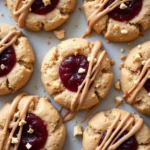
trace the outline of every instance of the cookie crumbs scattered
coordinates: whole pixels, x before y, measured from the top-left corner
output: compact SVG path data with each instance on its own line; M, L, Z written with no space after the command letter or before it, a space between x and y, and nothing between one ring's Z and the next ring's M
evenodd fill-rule
M26 146L27 149L31 149L32 145L29 143L27 143Z
M115 84L115 88L118 90L122 89L121 88L120 81L117 81Z
M141 58L139 54L136 54L133 60L135 61L133 62L137 61L141 61Z
M27 123L25 120L21 120L19 123L19 126L22 126Z
M84 73L86 72L86 69L83 68L79 68L78 73L81 73L79 74Z
M119 67L121 70L124 66L124 63L121 63Z
M51 0L42 0L45 6L47 6L51 4Z
M126 3L122 3L120 6L120 9L125 10L123 9L127 9L127 5L124 4Z
M3 64L1 64L0 68L1 66L1 70L4 70L5 69L5 65Z
M31 134L35 131L31 128L30 127L28 131L26 132L30 134Z
M57 38L61 40L62 39L65 37L65 30L55 30L54 33Z
M124 56L123 54L120 58L121 60L125 60L126 58L125 54Z
M82 130L82 126L78 125L79 126L75 126L74 129L74 136L82 135L83 134Z
M121 32L123 34L127 34L128 32L128 30L124 29L122 29Z
M18 144L19 143L18 138L14 138L14 136L11 141L12 144Z
M121 104L123 100L122 97L118 96L115 98L116 102L116 107L117 107Z
M122 47L120 51L123 53L124 51L124 49Z

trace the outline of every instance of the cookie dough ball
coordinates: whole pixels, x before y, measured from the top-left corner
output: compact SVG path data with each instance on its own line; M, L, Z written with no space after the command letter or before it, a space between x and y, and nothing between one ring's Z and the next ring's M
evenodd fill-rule
M131 134L128 139L124 141L123 144L121 143L116 147L111 149L123 150L125 149L132 150L149 150L150 148L150 130L148 126L144 123L142 118L141 118L136 114L132 114L126 111L119 109L114 109L110 110L97 113L89 122L88 125L85 130L83 136L83 143L82 150L98 150L98 149L108 134L108 131L110 136L114 135L115 136L111 139L109 136L104 143L105 147L107 142L109 147L111 142L117 137L117 141L111 146L113 146L123 138L133 131L132 129L136 126L139 125L136 129L136 130L135 134ZM124 130L123 132L124 127L128 127ZM119 126L119 128L118 132L116 132L118 128ZM121 122L123 122L122 126ZM133 120L132 121L132 122L129 121Z
M145 114L150 115L150 81L149 77L146 77L149 69L147 65L147 67L148 68L144 69L144 65L146 68L146 64L148 65L150 61L150 41L149 41L137 46L130 51L126 60L124 66L121 70L121 79L120 77L122 91L124 92L126 101L131 104L137 109L141 112ZM135 87L129 94L128 92L134 87ZM141 75L141 77L140 81L138 81L140 77ZM143 74L142 72L145 70L145 71ZM138 89L137 93L136 91L137 89L138 87ZM143 79L145 80L143 83ZM134 93L136 92L136 94Z
M11 14L16 21L18 26L22 28L26 28L33 31L39 31L43 29L46 31L48 31L53 30L57 28L67 21L69 18L69 14L75 9L76 1L77 0L37 0L25 1L24 3L20 1L20 3L17 9L17 11L15 11L17 4L17 0L7 0L7 4ZM24 8L25 6L25 10Z
M24 86L29 80L33 71L33 64L35 60L34 53L31 45L29 41L26 37L23 36L21 32L16 30L15 27L7 25L8 24L0 24L0 40L1 38L0 45L1 43L0 52L0 95L4 95L16 92L16 91ZM8 44L9 42L9 46Z
M0 146L5 149L5 148L8 144L8 139L10 136L10 134L12 134L11 142L10 149L13 149L14 146L18 146L17 150L21 150L30 149L32 150L37 149L58 150L61 150L63 146L65 140L66 134L66 130L61 118L58 112L52 105L47 97L44 97L40 98L36 96L27 95L27 93L21 93L14 99L12 103L6 103L0 112L0 145ZM21 136L15 134L19 131L20 132L21 130ZM14 129L15 133L13 135L11 130L9 129ZM17 131L16 129L13 128L17 127ZM5 127L6 131L6 133L4 130ZM19 143L19 138L21 139ZM5 136L4 131L6 134Z
M109 9L106 14L105 12L102 16L92 27L97 33L101 33L104 34L105 38L110 41L117 42L124 42L131 41L137 38L139 35L144 33L144 31L150 27L150 1L146 0L137 0L139 1L133 0L130 2L123 3L111 11ZM101 7L100 3L104 3L107 1L105 0L85 0L85 4L83 5L85 12L85 13L87 20L88 20L91 15ZM101 11L99 11L99 14L102 14L108 7L111 3L115 1L117 2L117 0L108 0L108 3L102 7ZM95 19L96 15L93 17L90 19Z
M71 109L71 105L73 100L74 100L77 95L78 88L83 82L86 77L88 70L88 68L91 57L92 52L94 51L93 48L95 44L81 38L73 38L75 39L70 39L62 42L56 47L52 48L45 56L42 63L41 74L42 72L42 81L45 88L48 93L54 97L54 100L62 106ZM104 98L107 94L110 88L112 83L113 75L110 70L111 68L111 60L106 53L102 59L102 61L98 67L99 71L96 77L89 88L86 96L82 105L80 109L86 109L91 107L99 103L100 99ZM100 48L95 58L94 57L94 62L93 66L98 61L100 54L104 51Z

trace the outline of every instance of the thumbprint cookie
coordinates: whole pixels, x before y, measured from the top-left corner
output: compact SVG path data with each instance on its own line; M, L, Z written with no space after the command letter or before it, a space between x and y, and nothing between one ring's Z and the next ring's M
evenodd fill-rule
M45 88L48 93L54 97L54 100L62 106L72 111L73 117L77 111L81 109L86 109L96 105L100 102L100 99L104 98L107 94L110 88L112 83L113 75L110 70L111 68L111 60L108 56L106 51L102 49L102 43L99 41L93 43L81 38L76 38L72 39L69 39L60 43L57 47L53 47L45 56L42 63L42 70L41 68L42 76L42 81Z
M148 0L85 0L85 2L83 6L84 8L88 24L88 28L84 34L83 37L85 37L91 33L92 29L94 29L97 33L101 33L104 34L105 38L110 41L117 42L124 42L131 41L135 39L141 34L143 34L146 29L150 27L150 1Z
M76 0L7 0L7 4L8 8L9 9L11 14L17 23L17 25L21 28L26 28L33 31L39 31L39 30L43 29L47 31L55 29L60 26L69 19L69 15L74 9L76 4Z
M39 98L38 96L31 96L24 92L20 94L10 103L5 104L0 113L0 150L12 150L10 149L19 150L61 150L65 140L66 132L65 126L63 125L62 120L59 114L55 108L54 108L46 97Z
M31 45L27 38L22 35L22 32L21 32L17 30L12 26L5 24L0 24L0 95L4 95L9 94L15 92L26 84L30 78L31 75L33 71L33 64L35 60L34 53Z
M137 46L130 51L123 67L121 70L121 76L120 78L122 91L124 92L124 97L127 103L131 104L132 105L141 112L145 114L150 115L150 41L149 41L145 43Z
M82 150L149 150L150 148L150 131L149 127L145 124L143 120L139 115L130 113L126 111L118 109L114 109L106 111L97 113L96 115L92 117L87 126L83 134L83 145Z

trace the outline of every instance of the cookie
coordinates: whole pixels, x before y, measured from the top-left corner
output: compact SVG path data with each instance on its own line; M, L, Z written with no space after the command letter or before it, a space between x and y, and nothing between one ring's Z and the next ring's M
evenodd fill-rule
M119 109L114 109L98 113L94 116L92 118L89 122L83 134L83 143L82 150L132 150L149 150L150 148L150 131L149 127L145 124L142 118L136 114L132 114L126 111Z
M0 149L6 149L27 150L27 149L34 150L38 150L42 149L51 150L61 150L66 136L66 130L61 118L59 114L49 101L50 100L46 97L39 98L38 96L31 96L24 92L20 94L14 99L12 103L8 103L4 105L4 106L0 112Z
M131 41L135 39L141 34L143 34L146 29L150 27L150 1L146 0L121 0L123 1L117 0L85 0L85 4L83 5L88 23L89 29L84 33L83 37L84 37L90 34L93 28L98 34L102 33L107 40L115 42L124 42Z
M27 38L23 36L21 32L16 30L15 27L7 25L8 24L0 24L0 71L0 95L4 95L15 92L26 84L30 78L31 75L33 71L33 64L35 60L34 55L34 53L31 45Z
M53 30L57 28L67 21L69 19L69 15L74 9L76 4L76 0L7 0L7 5L9 9L11 14L17 23L17 25L21 28L26 28L33 31L39 31L42 29L47 30L45 31Z
M147 42L134 48L130 51L128 56L125 62L124 66L121 70L121 76L120 78L122 91L124 92L124 96L127 102L128 103L132 105L137 109L143 113L149 115L150 115L150 72L149 65L150 67L150 41Z
M80 38L70 39L62 42L56 47L52 48L45 56L43 60L41 69L42 75L42 81L45 88L48 93L54 97L54 100L62 106L69 109L77 111L81 109L86 109L91 107L99 103L100 99L104 98L107 94L110 88L112 83L113 75L110 70L111 66L111 59L107 56L107 52L101 49L102 43L99 41L92 43L84 39Z

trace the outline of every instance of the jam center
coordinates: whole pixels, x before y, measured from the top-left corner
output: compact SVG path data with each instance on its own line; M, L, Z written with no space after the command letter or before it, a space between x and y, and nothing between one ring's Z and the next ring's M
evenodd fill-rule
M16 54L14 48L11 46L9 47L3 51L0 55L0 77L6 76L7 74L11 72L11 71L15 65L17 61L16 58Z
M59 2L59 0L50 0L50 4L46 6L44 4L42 0L35 0L31 7L31 11L34 13L41 15L45 15L50 12L54 10L58 4Z
M59 72L60 78L64 86L69 90L75 92L77 92L78 88L81 84L85 78L87 73L89 64L87 60L87 57L83 55L79 55L75 56L76 55L72 55L65 58L65 59L61 64L59 68ZM78 70L82 70L83 71L82 73Z
M127 22L131 20L139 14L142 8L142 6L143 0L134 0L127 2L124 4L128 7L124 9L120 9L120 6L116 7L114 10L107 14L113 19L119 21ZM107 7L115 1L116 0L109 0L109 1L106 6Z
M47 140L48 134L47 127L46 123L37 116L31 113L28 113L26 117L26 122L28 123L24 125L21 139L20 144L18 150L27 150L26 146L28 142L32 147L29 149L32 150L39 150L43 148ZM32 134L27 132L31 128L34 132Z
M131 137L119 146L116 150L137 150L138 148L138 143L135 137L136 136L133 136ZM106 131L102 136L100 140L99 145L102 143L106 135ZM125 131L124 132L117 140L117 141L127 134L129 132Z

